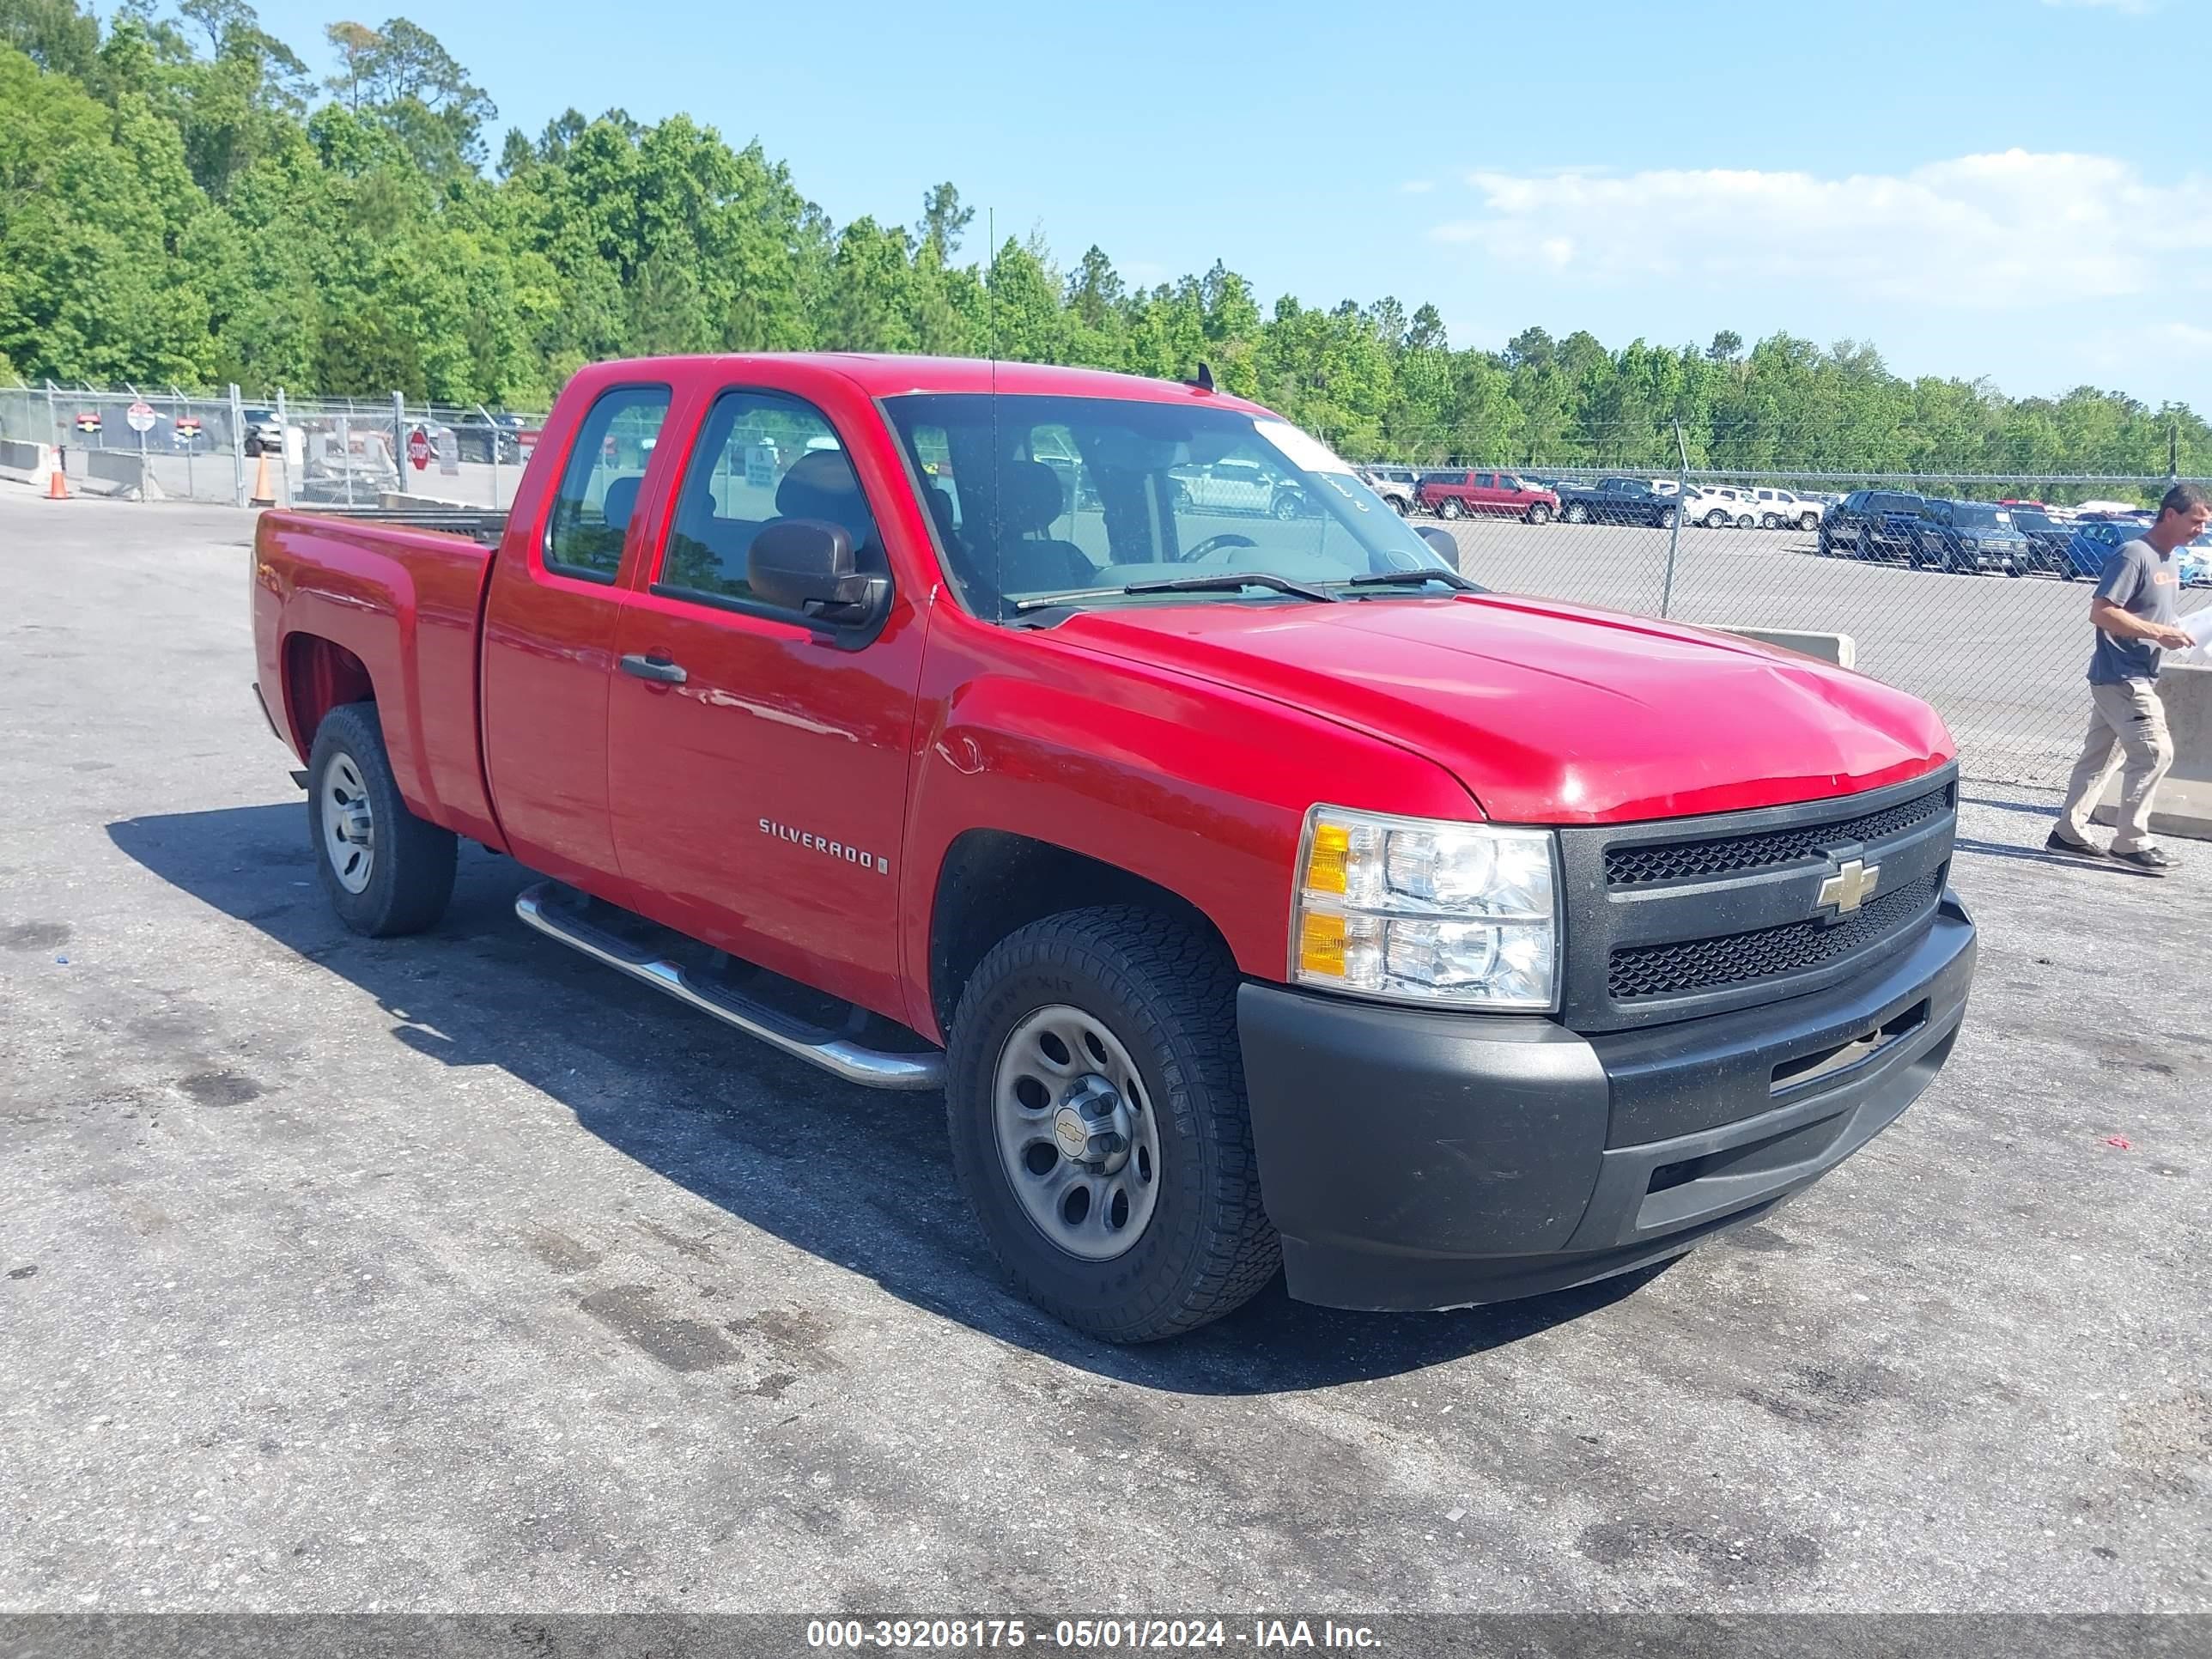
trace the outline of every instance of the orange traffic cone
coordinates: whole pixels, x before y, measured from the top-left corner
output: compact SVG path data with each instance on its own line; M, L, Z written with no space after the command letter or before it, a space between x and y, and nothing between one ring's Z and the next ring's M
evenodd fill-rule
M256 481L249 505L255 507L274 507L276 503L270 482L269 464L265 450L258 457Z
M61 464L57 460L50 474L49 486L46 498L51 500L68 500L71 497L66 485L65 476Z

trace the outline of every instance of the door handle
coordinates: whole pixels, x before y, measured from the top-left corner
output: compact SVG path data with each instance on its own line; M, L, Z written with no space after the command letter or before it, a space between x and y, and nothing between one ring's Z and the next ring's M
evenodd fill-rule
M669 684L684 684L688 678L687 670L667 658L655 654L627 653L620 657L618 665L623 672L635 678L650 682Z

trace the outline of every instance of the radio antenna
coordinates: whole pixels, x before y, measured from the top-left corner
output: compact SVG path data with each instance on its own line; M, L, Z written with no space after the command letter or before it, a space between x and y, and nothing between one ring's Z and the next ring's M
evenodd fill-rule
M998 247L995 236L995 208L987 207L987 232L988 251L985 273L987 295L988 374L991 478L989 483L990 528L994 568L994 615L1003 623L1006 616L1003 580L1004 562L1001 502L1004 470L999 440L999 410L995 378L997 351L995 320L995 283Z

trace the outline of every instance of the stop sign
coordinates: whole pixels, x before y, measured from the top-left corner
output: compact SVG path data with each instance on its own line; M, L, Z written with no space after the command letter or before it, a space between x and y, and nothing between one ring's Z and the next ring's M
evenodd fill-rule
M418 426L410 433L406 444L408 460L418 471L426 469L432 457L432 444L427 430Z
M126 422L132 430L143 434L151 430L157 420L156 411L142 399L129 406L125 412Z

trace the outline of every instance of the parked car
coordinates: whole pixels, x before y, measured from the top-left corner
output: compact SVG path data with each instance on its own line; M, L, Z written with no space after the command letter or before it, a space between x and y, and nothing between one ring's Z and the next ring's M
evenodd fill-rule
M1739 492L1750 496L1759 527L1769 529L1796 528L1808 533L1818 530L1825 504L1813 497L1782 489L1762 486Z
M520 416L502 413L490 416L488 421L483 414L465 415L453 425L459 460L488 465L495 460L502 465L520 462L525 453L520 436L524 423Z
M1418 498L1420 507L1448 520L1467 516L1516 517L1532 525L1547 524L1559 511L1559 497L1552 491L1536 487L1513 473L1484 470L1467 470L1425 473L1422 480Z
M250 459L266 454L281 458L283 454L283 427L274 410L264 408L247 408L241 411L243 453Z
M1696 485L1679 497L1685 521L1715 529L1731 526L1747 528L1757 523L1757 515L1747 492L1731 486Z
M1589 486L1563 486L1556 492L1560 518L1572 524L1641 525L1663 528L1674 526L1680 509L1678 498L1655 491L1648 480L1607 477Z
M1926 517L1926 500L1918 495L1891 490L1862 489L1852 491L1825 511L1819 529L1819 550L1825 555L1841 551L1861 559L1893 558L1909 561L1919 545L1919 530Z
M1264 514L1284 520L1308 515L1312 510L1302 489L1285 481L1281 473L1255 460L1231 459L1200 465L1183 465L1170 469L1170 488L1179 492L1178 499L1201 511Z
M2206 535L2175 550L2178 573L2182 586L2185 587L2212 587L2212 535Z
M1401 516L1407 516L1416 509L1416 485L1411 468L1374 466L1355 467L1356 475Z
M2052 574L2068 575L2065 548L2075 532L2075 527L2052 518L2046 510L2021 505L2009 509L2014 525L2033 544L2032 568Z
M1947 500L1928 501L1913 563L1966 574L1993 570L2015 578L2037 567L2040 560L2033 540L2014 525L2008 510L1990 504Z
M781 355L601 363L569 381L508 514L473 515L481 534L272 510L258 525L251 594L258 698L303 771L314 878L343 926L376 939L422 932L447 910L464 836L541 874L514 902L526 927L844 1083L937 1095L976 1230L1015 1286L1079 1329L1120 1342L1170 1337L1228 1313L1282 1274L1292 1297L1366 1310L1454 1307L1549 1291L1661 1262L1799 1194L1907 1110L1954 1051L1976 963L1975 925L1948 890L1959 790L1955 744L1927 704L1873 679L1702 629L1487 595L1357 489L1347 465L1255 404L1178 384L1013 362ZM1231 532L1165 487L1191 450L1264 457L1327 514L1328 535L1254 516ZM1025 453L1071 432L1080 453L1115 458L1099 538L1085 549L1048 535L1056 481ZM965 480L995 468L988 520L957 525L927 467L951 459ZM841 440L748 471L765 414ZM589 1039L520 999L495 1017L528 1024L535 1067ZM915 1158L911 1205L942 1208L939 1160Z
M2096 580L2111 553L2124 544L2138 537L2143 526L2138 520L2101 517L2089 517L2078 523L2065 549L2064 567L2059 573L2063 580L2071 580L2078 577Z

